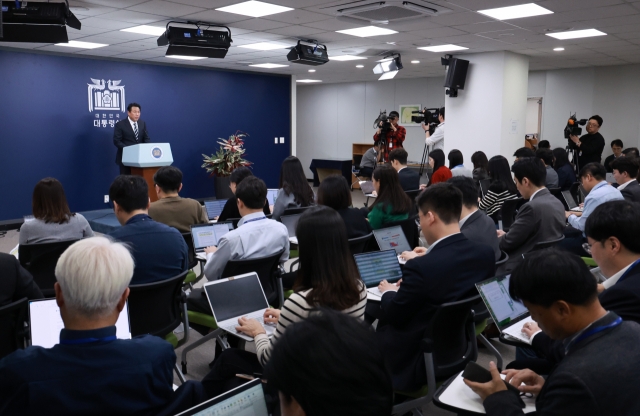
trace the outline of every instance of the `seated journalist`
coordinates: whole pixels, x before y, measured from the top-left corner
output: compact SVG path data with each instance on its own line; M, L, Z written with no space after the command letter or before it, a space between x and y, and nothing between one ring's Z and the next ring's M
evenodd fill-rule
M39 299L43 297L40 289L34 281L32 276L27 270L22 267L17 259L13 255L5 253L0 253L0 307L1 307L24 298L33 299Z
M64 327L60 332L60 343L50 348L35 346L16 351L0 361L0 415L156 415L180 396L184 389L194 389L194 401L203 396L201 384L189 381L174 393L172 373L176 358L172 345L158 337L145 335L129 339L116 339L116 323L129 294L129 286L134 270L134 260L124 245L103 237L93 237L76 242L63 253L56 266L55 295ZM189 407L197 403L183 403Z
M530 312L531 316L551 338L561 340L566 356L551 372L546 379L528 369L502 371L506 376L505 380L523 392L536 395L536 415L594 416L599 415L640 415L640 403L635 395L640 365L640 325L634 322L624 321L615 313L604 309L598 300L596 282L585 263L578 256L548 249L528 254L511 275L509 292L512 298L523 302ZM487 415L523 415L518 396L507 390L493 361L490 366L493 381L481 383L464 380L467 385L482 398Z

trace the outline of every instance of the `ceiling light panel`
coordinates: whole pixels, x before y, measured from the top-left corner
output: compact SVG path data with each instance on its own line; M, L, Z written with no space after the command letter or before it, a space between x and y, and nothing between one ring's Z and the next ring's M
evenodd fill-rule
M553 11L544 8L534 3L529 3L520 5L482 10L477 12L499 20L506 20L550 14L553 14Z
M279 43L269 42L260 42L258 43L248 44L237 46L240 48L244 48L263 51L267 51L279 49L285 49L291 47L291 45L287 45Z
M318 83L322 82L321 80L307 79L299 79L301 80L296 80L296 82L303 83Z
M285 67L287 67L290 65L277 64L269 63L266 63L262 64L253 64L248 66L254 67L270 69Z
M368 26L364 27L356 28L353 29L339 30L335 32L340 33L360 37L368 37L386 35L394 34L399 32L389 29L376 27L374 26Z
M596 29L586 29L584 30L578 30L572 31L551 33L547 33L546 35L560 40L573 39L590 37L601 36L607 35L607 34Z
M205 57L187 56L177 55L166 55L165 57L167 58L185 60L195 60L208 59Z
M451 51L468 50L468 48L456 45L451 44L447 44L445 45L430 46L424 47L418 47L418 49L424 50L432 52L446 52Z
M364 57L357 56L351 55L341 55L339 56L329 56L329 59L335 61L344 61L361 60L365 60L368 58Z
M76 41L71 40L67 43L61 43L55 44L55 46L59 46L76 48L89 49L94 49L109 46L108 44L104 44L88 42Z
M259 17L281 13L293 10L293 8L281 6L259 1L251 0L245 2L216 9L214 10L220 11L254 17Z
M144 25L132 27L131 28L121 29L121 31L126 32L142 34L152 36L158 36L162 35L165 31L165 27L160 27Z

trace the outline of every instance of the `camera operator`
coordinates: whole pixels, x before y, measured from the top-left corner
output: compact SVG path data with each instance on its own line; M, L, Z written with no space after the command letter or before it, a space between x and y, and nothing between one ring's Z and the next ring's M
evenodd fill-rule
M605 141L603 137L599 132L599 128L601 127L603 120L600 116L594 114L588 121L586 125L587 134L580 137L573 135L570 136L571 143L569 143L571 148L577 149L578 153L578 164L580 170L589 163L595 162L600 163L603 150L605 145Z
M396 111L391 111L388 117L389 129L386 133L386 137L381 137L382 127L384 123L381 121L377 130L373 137L375 142L381 140L384 144L383 156L385 162L389 162L388 157L389 152L397 148L403 147L403 143L406 136L406 129L403 127L398 125L399 117L399 113Z
M444 151L444 142L445 108L443 107L438 110L438 119L440 123L435 129L432 135L429 130L429 126L423 123L422 126L426 133L426 146L433 146L431 150L439 149Z

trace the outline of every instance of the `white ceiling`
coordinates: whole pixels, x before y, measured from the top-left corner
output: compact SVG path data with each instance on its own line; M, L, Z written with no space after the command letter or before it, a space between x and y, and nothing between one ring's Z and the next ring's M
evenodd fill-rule
M445 54L418 50L417 47L453 43L470 49L459 54L506 50L530 56L530 70L536 70L640 63L640 0L548 0L535 2L540 6L553 10L554 14L503 21L498 21L477 13L477 10L525 3L531 0L473 0L431 1L454 11L437 17L426 17L389 25L398 34L361 38L334 32L361 26L338 21L325 6L348 3L354 0L266 0L270 3L296 8L292 11L256 18L214 10L244 0L69 0L72 11L83 23L80 31L68 27L69 39L106 44L110 46L89 50L73 49L47 44L12 43L0 42L1 46L59 53L113 58L270 73L295 74L299 79L309 78L330 82L371 81L379 78L371 72L378 54L391 50L401 53L404 66L396 78L412 78L444 75L439 58ZM162 27L170 20L196 20L228 25L232 30L233 45L224 59L209 59L194 61L180 61L164 58L166 47L157 47L157 37L119 31L123 29L143 24ZM254 51L236 46L270 40L295 44L298 37L315 39L327 45L330 55L347 54L362 54L370 57L365 61L330 62L316 67L289 63L286 58L287 50ZM595 28L605 32L608 36L560 41L544 35L549 31L554 31ZM262 69L247 67L248 63L271 63L290 64L286 68ZM565 52L553 52L554 47L565 47ZM411 64L410 60L419 60L420 64ZM308 69L316 69L316 73L308 73ZM357 64L366 66L357 70Z

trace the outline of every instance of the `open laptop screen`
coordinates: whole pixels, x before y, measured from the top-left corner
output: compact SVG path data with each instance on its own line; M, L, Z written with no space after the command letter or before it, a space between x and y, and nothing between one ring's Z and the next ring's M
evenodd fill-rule
M566 190L567 191L562 191L563 198L564 198L566 203L567 203L569 209L572 209L577 207L578 205L573 197L573 196L570 191Z
M263 388L259 379L255 379L240 386L177 415L178 416L229 416L233 415L242 416L268 416L268 412L264 395Z
M296 229L298 221L302 214L295 214L293 215L281 216L281 221L287 228L289 235L289 237L295 237L296 235Z
M60 311L55 299L46 299L44 300L35 300L29 301L29 314L31 337L31 342L33 346L40 346L46 348L50 348L59 343L60 331L64 328L64 324L60 315ZM131 335L129 323L128 308L128 304L126 302L125 306L120 314L116 323L116 336L120 339L130 339Z
M274 205L276 201L278 192L278 189L267 189L267 197L269 205Z
M230 231L228 223L216 223L212 224L208 224L192 226L191 230L194 246L195 251L211 246L217 246L220 238Z
M228 199L220 199L222 200L208 201L204 202L207 213L208 218L212 221L215 217L219 217Z
M528 314L527 308L520 302L514 301L509 294L509 283L510 275L507 275L494 278L475 284L489 311L499 328L506 326L513 322L517 321Z
M392 227L375 230L373 231L380 250L387 250L394 249L398 255L405 251L412 251L400 225Z
M269 307L256 272L244 275L238 276L227 279L223 279L205 284L205 289L214 315L217 322L221 322L231 318L238 317L267 308Z
M383 280L394 282L402 278L402 271L398 261L396 252L393 250L380 251L353 255L361 278L367 287L375 287Z

